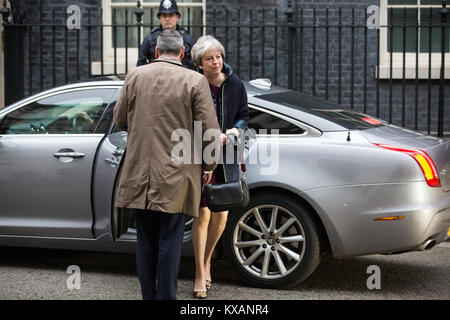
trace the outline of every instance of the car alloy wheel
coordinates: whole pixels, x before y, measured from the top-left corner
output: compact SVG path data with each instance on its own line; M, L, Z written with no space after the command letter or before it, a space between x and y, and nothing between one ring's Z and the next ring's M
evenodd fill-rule
M245 213L236 225L233 234L233 244L236 257L246 271L253 275L262 279L279 279L284 277L291 273L299 264L303 257L305 249L305 233L302 226L297 218L288 210L277 205L263 205L252 208ZM268 226L265 221L271 221Z
M320 261L320 242L315 219L296 199L287 196L274 194L259 194L251 197L249 206L239 212L231 212L224 235L224 249L226 257L231 261L236 270L249 285L268 288L275 288L292 286L306 279L316 268Z

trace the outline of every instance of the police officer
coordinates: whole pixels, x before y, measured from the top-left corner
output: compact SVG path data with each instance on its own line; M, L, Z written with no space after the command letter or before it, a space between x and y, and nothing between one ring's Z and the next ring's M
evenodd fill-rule
M160 4L159 11L157 15L160 22L160 27L152 30L150 34L144 38L143 42L140 48L139 57L137 64L139 66L147 64L151 62L155 59L155 49L158 36L165 29L176 29L182 36L184 41L185 53L184 57L182 61L183 65L191 69L194 69L191 58L191 49L195 42L186 30L177 25L181 15L179 13L177 4L175 0L163 0Z

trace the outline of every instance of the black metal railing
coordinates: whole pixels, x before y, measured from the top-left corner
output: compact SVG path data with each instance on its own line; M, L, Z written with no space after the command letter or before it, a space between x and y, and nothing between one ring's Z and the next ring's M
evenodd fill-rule
M287 2L287 9L218 11L214 9L207 12L207 25L191 23L185 26L192 34L212 34L224 44L228 62L242 79L270 78L274 84L290 88L337 102L347 108L381 118L398 125L442 137L450 132L449 110L450 103L449 62L445 59L449 52L449 26L447 15L446 1L442 1L442 7L438 13L430 9L428 21L419 21L418 14L413 24L405 9L387 9L387 24L368 29L368 12L366 8L340 9L314 9L294 8L291 0ZM51 23L44 22L42 5L39 21L31 23L9 23L10 14L4 1L2 10L5 41L5 84L7 104L40 91L67 83L99 77L125 74L137 64L129 59L136 56L138 46L145 35L142 31L157 27L156 23L144 24L142 17L154 12L142 9L139 0L135 8L128 8L123 23L117 23L117 11L112 10L111 24L104 24L102 10L89 9L83 10L81 29L69 30L66 23L68 14L53 10ZM135 20L129 21L129 12L134 12ZM439 70L434 69L439 55ZM436 23L435 14L439 14L440 23Z

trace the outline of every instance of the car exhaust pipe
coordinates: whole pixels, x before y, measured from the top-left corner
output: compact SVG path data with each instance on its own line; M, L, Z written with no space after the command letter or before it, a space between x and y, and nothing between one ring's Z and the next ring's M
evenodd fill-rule
M417 251L421 251L428 250L434 247L436 243L436 241L431 239L427 240L426 240L423 244L416 248Z
M429 239L417 247L413 249L399 251L383 253L383 255L395 255L409 252L414 251L423 251L432 249L436 244L436 239Z
M436 245L436 241L435 240L431 240L431 241L425 248L425 250L428 250L432 248Z

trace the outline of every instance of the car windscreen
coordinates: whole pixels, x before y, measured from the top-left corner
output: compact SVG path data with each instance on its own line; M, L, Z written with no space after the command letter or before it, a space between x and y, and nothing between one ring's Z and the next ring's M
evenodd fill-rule
M313 97L308 96L299 92L290 91L284 92L257 96L256 98L289 107L318 116L337 124L350 130L361 130L374 128L387 125L387 123L379 119L364 114L349 110L344 110L342 106Z

